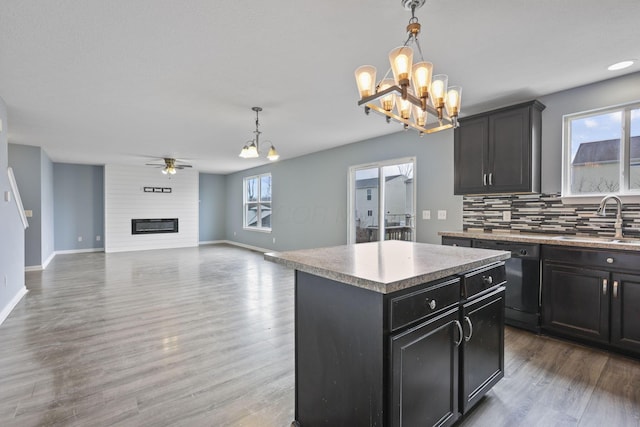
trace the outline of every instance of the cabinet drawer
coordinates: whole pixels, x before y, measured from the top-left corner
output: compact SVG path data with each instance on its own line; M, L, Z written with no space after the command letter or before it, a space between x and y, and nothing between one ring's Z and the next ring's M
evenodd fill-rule
M543 259L547 261L551 261L577 265L586 265L584 266L621 270L619 269L639 271L640 266L640 252L622 251L613 251L583 248L570 248L555 246L545 246L543 248Z
M504 262L500 262L468 273L463 276L462 289L462 296L464 299L468 299L475 295L483 292L498 285L503 284L506 280L506 272Z
M396 297L391 298L390 303L390 309L391 327L392 331L415 322L426 318L447 308L458 304L460 297L460 278L453 278L438 284Z

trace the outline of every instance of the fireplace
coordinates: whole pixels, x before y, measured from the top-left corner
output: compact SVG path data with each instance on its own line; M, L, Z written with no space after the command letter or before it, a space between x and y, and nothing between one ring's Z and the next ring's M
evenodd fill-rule
M146 234L169 233L178 233L178 218L170 218L168 219L132 219L131 224L132 234Z

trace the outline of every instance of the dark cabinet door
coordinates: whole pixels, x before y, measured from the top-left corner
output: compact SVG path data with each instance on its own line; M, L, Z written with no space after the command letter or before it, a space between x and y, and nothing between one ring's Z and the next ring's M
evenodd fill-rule
M488 156L490 163L488 181L491 192L507 192L530 191L531 185L531 157L530 120L530 106L503 111L489 116L489 149Z
M488 120L487 116L479 117L461 121L459 126L454 133L454 194L459 195L463 194L486 193L487 189L489 168L488 164L489 160L488 155Z
M457 246L462 247L471 247L472 245L472 239L460 237L457 237L443 236L441 240L442 241L442 245Z
M568 335L603 343L609 343L609 297L610 287L608 271L545 262L543 269L543 286L542 290L543 326L547 329Z
M612 273L612 278L611 301L611 344L620 348L636 352L640 352L640 275Z
M460 406L464 414L479 401L491 387L504 377L504 326L505 288L501 287L496 290L482 297L469 301L463 305L462 316L462 324L464 331L464 340L462 344L461 359L461 399Z
M462 340L458 306L405 332L391 337L391 364L392 368L391 379L391 426L450 426L459 418L458 406L459 354L458 343Z

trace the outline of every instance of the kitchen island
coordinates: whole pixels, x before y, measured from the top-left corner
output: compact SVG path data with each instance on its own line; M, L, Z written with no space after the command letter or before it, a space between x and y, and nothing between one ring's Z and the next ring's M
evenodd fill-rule
M265 259L295 269L295 425L310 427L321 425L377 426L450 425L471 408L503 376L504 358L504 260L510 257L509 252L443 246L400 241L385 241L307 250L265 254Z

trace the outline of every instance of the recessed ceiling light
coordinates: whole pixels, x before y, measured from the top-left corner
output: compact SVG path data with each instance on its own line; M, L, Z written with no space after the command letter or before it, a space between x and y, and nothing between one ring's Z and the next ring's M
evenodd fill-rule
M614 71L623 69L629 67L634 64L635 60L626 60L614 64L608 67L609 72L610 71Z

